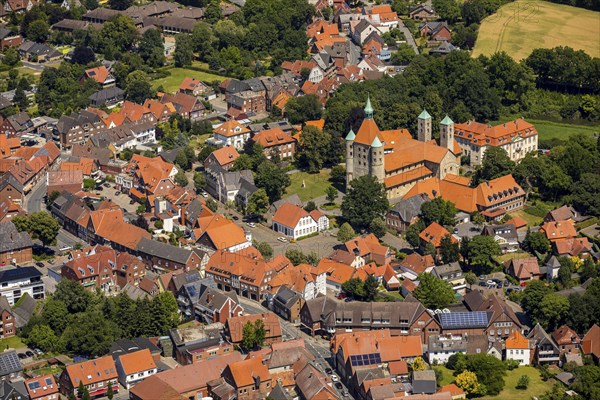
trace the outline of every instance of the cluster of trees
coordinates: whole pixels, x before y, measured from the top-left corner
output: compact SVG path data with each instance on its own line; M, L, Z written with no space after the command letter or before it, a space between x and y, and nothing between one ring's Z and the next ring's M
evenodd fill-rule
M454 371L457 386L461 387L468 395L476 397L486 395L494 396L499 394L505 386L504 376L506 375L507 365L502 361L493 356L484 353L478 354L469 354L457 353L449 358L446 367Z
M377 296L379 284L375 278L371 274L363 281L358 278L352 278L342 284L342 288L343 292L350 296L354 297L353 298L365 301L370 302L374 301Z
M170 292L162 292L152 300L148 299L133 300L124 294L120 294L114 297L107 297L101 294L90 292L77 282L64 279L57 284L56 292L45 301L41 313L34 316L22 330L22 336L28 345L37 347L45 351L58 353L65 352L74 355L99 356L105 354L116 339L165 335L178 323L179 318L176 300Z
M549 156L538 156L534 154L529 154L517 165L509 159L505 151L500 148L491 148L486 151L481 168L477 170L474 176L474 183L511 173L527 193L528 197L534 199L539 198L543 200L571 204L583 214L600 216L600 142L589 135L579 134L570 135L569 141L553 147Z
M317 253L313 252L308 254L304 254L301 249L292 249L294 248L286 250L285 255L295 266L301 264L309 264L315 266L319 263L320 259Z
M244 325L242 333L242 341L240 344L241 348L246 351L251 351L262 346L266 338L266 331L262 319L258 319L253 323L249 321Z
M444 308L455 301L454 291L451 284L448 282L440 279L429 273L423 273L418 276L419 284L412 294L428 309L433 309Z
M560 4L564 4L572 6L584 8L593 10L600 11L600 5L597 1L591 0L547 0L549 1Z
M15 216L12 220L17 230L21 232L26 232L30 234L33 239L39 239L44 246L55 245L57 236L60 229L59 223L48 213L44 211L39 211L27 216Z
M344 152L344 143L342 138L338 135L333 135L326 130L322 130L313 126L305 126L300 137L296 158L300 167L311 173L317 173L325 165L334 165L338 164ZM302 98L309 96L303 96Z
M341 211L344 218L354 229L359 230L368 229L372 226L374 221L380 220L389 207L389 202L383 184L379 183L375 177L366 175L352 180L341 205Z

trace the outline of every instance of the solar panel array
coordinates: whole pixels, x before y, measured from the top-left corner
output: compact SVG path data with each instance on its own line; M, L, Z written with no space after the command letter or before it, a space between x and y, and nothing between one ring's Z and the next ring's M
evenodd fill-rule
M350 355L351 366L365 366L379 364L381 363L381 357L379 353L372 353L374 354L358 355Z
M33 381L35 382L30 382L28 385L29 389L34 390L36 390L42 387L38 381Z
M22 370L22 367L16 352L7 352L3 353L0 357L0 372L4 374L10 373L16 371Z
M487 327L488 323L488 317L487 312L480 311L476 312L455 312L439 314L440 321L443 328L476 328Z

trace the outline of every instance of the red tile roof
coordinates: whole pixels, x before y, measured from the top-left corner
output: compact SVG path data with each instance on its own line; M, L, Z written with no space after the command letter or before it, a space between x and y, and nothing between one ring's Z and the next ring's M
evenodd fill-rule
M96 384L103 381L117 379L118 376L115 365L111 356L105 356L103 357L66 366L65 371L68 374L72 387L77 388L82 381L84 385Z
M419 237L427 243L432 243L436 248L440 246L442 238L446 236L450 236L452 243L458 243L458 241L453 237L450 234L445 228L436 222L433 222L420 233Z
M24 382L26 388L31 399L36 399L41 397L53 395L58 393L59 391L58 385L56 383L53 375L48 374L29 379Z
M143 349L138 351L122 355L119 358L121 364L125 373L125 374L129 375L142 372L151 370L156 369L156 365L152 356L149 349Z

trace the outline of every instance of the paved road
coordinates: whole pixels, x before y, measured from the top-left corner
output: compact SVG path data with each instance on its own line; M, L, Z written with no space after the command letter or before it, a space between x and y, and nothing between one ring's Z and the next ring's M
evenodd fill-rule
M414 48L413 49L418 56L419 52L418 47L412 34L408 28L402 23L401 23L399 27L399 29L403 34L406 40L407 44Z
M46 180L42 179L32 190L26 197L25 206L26 211L30 214L45 209L44 197L46 194Z
M73 247L78 243L83 243L83 241L65 230L61 228L57 236L57 241L56 250L63 248L68 246Z

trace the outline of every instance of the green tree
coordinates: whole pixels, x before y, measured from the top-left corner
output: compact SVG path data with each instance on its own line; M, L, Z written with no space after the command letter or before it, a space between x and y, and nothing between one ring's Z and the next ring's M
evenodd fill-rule
M525 390L528 388L530 381L530 379L528 375L522 375L519 379L517 383L516 388L521 390Z
M569 311L570 304L568 298L555 293L548 293L543 298L539 306L539 314L536 319L539 323L549 331L554 331L563 321Z
M329 145L331 141L331 135L316 127L312 126L305 126L300 139L300 145L298 151L298 158L300 162L309 172L314 173L319 172L328 156Z
M494 237L490 236L476 235L468 243L467 258L471 264L474 264L482 268L483 271L491 270L495 263L494 258L501 254L500 246L494 239Z
M596 173L583 173L579 182L573 189L572 201L575 208L581 212L596 216L600 216L600 176Z
M325 191L326 197L327 200L329 204L334 204L335 200L336 200L338 195L338 191L335 187L331 186L328 186Z
M291 180L284 170L278 167L273 163L269 161L265 161L259 165L257 171L255 179L256 186L264 189L268 196L271 203L281 199L286 189L290 185Z
M473 372L477 375L478 382L483 385L487 389L486 392L487 395L495 396L501 392L505 385L504 376L505 376L507 367L502 361L491 355L484 353L469 355L464 356L464 362L457 363L456 370L459 374L466 370Z
M307 121L320 119L323 112L323 108L317 96L313 95L303 95L305 96L291 98L286 104L286 115L290 123L295 124L303 123Z
M316 204L314 201L310 200L311 201L308 201L304 208L305 211L310 213L311 212L318 209L317 208Z
M461 16L461 10L457 2L450 0L433 0L433 7L441 18L448 21L449 23L453 23L459 20Z
M50 297L44 304L42 311L42 319L43 323L51 328L57 335L61 335L69 322L70 314L64 302L55 299L55 297Z
M36 347L46 352L50 352L61 351L59 339L58 338L50 327L46 325L37 325L33 327L26 340L26 344L31 347Z
M18 106L20 110L26 110L29 104L29 101L23 89L19 87L17 87L15 91L15 94L13 100L14 104Z
M163 41L159 29L147 29L142 36L139 45L139 49L140 55L147 65L156 68L163 66L165 62L164 49Z
M141 104L144 103L145 100L154 96L155 92L152 88L149 77L145 72L141 71L133 71L127 76L125 84L125 92L127 99L133 102Z
M48 195L47 201L47 205L50 207L54 202L60 195L60 192L55 190Z
M341 190L345 189L346 179L346 173L345 168L339 165L336 165L331 168L330 181L331 181L333 186Z
M587 257L584 261L584 262L581 268L580 273L582 281L585 281L591 278L595 278L598 277L598 267L593 260L592 257Z
M510 158L505 150L500 147L490 147L486 149L483 158L481 168L476 171L475 177L479 182L494 179L509 174L515 166L515 164Z
M114 396L114 393L113 388L111 383L108 387L107 392L107 398L110 400L112 400Z
M133 5L133 0L110 0L108 1L110 8L117 10L125 10L131 6Z
M420 208L422 217L426 225L436 222L442 225L454 225L455 221L455 216L458 211L452 202L443 200L440 196L434 199L423 203Z
M200 172L195 172L194 175L193 179L194 187L197 193L201 192L205 189L206 185L206 180L204 174Z
M186 175L183 170L179 170L176 174L174 178L174 182L178 185L182 187L186 187L189 183L189 181Z
M6 66L12 67L16 66L20 61L20 57L16 47L10 47L5 51L3 60L2 61Z
M427 369L427 366L425 362L422 357L418 356L420 357L416 357L411 364L411 368L413 372L416 371L422 371Z
M261 216L265 214L269 206L269 198L266 192L262 187L253 193L248 197L248 205L246 209L246 214L251 215L257 215Z
M52 298L55 301L64 303L69 313L74 314L85 312L92 301L92 294L83 287L78 281L64 279L59 281L56 286L56 290Z
M383 185L377 181L375 177L365 175L351 181L348 192L342 202L341 209L343 217L354 227L363 229L368 227L371 221L377 217L382 217L389 207L389 202Z
M410 63L414 59L416 55L413 47L405 43L401 43L398 47L396 52L392 53L390 62L394 65L406 65Z
M12 219L18 231L27 231L32 237L41 241L44 246L47 246L56 244L56 238L60 229L59 223L48 213L44 211L38 211L27 217L16 217Z
M285 257L289 259L292 263L295 266L300 264L307 263L307 258L305 254L300 250L296 249L287 249L285 253Z
M65 344L66 350L72 354L82 354L92 356L97 356L105 354L118 336L118 328L114 322L106 320L99 312L93 311L75 315L73 323L66 328L60 340Z
M206 205L208 209L209 209L213 212L217 212L218 208L218 205L216 201L212 198L208 198L206 201Z
M178 324L180 319L177 302L174 296L171 292L166 291L160 293L151 301L150 308L151 323L150 331L147 332L148 336L163 336L168 334L170 330Z
M542 254L546 254L550 251L551 247L550 243L545 234L541 232L532 232L528 230L523 243L523 247L528 251L533 253L537 252Z
M186 152L182 149L177 153L174 163L182 169L186 171L191 169L192 165L192 161L188 159Z
M386 235L387 229L387 228L384 220L380 217L376 217L370 222L369 227L369 231L374 234L377 238L381 238Z
M47 22L43 20L37 20L28 25L28 28L26 34L27 39L40 43L44 43L48 39L50 32L50 28Z
M470 285L475 285L473 284L477 283L477 275L472 272L469 272L465 273L465 278L466 282Z
M356 233L352 227L349 223L345 222L340 227L337 234L337 240L343 243L344 243L350 240L356 236Z
M482 396L486 394L486 388L478 382L477 375L473 372L466 370L456 376L455 381L456 385L460 388L469 396Z
M365 297L365 290L363 281L358 278L352 278L342 284L342 291L348 295L357 298L361 299Z
M369 302L375 301L376 298L378 293L379 282L371 275L369 275L365 280L363 284L364 299Z
M451 284L450 283L437 278L431 274L427 273L423 273L418 275L419 284L412 294L427 308L431 309L444 308L450 304L455 300L454 292Z
M258 319L253 323L249 321L244 325L242 335L242 341L240 345L242 349L248 351L253 350L262 345L266 337L266 333L262 319Z
M408 243L414 248L418 248L420 244L420 239L419 234L425 229L425 225L422 220L420 220L410 225L406 232L405 236Z
M176 41L176 45L174 55L173 55L176 68L177 67L186 67L191 65L193 60L193 54L194 44L190 35L186 34L180 34L175 37Z
M255 246L264 258L268 260L272 258L273 254L273 249L268 243L264 241L259 241L261 242L255 242Z
M459 244L452 240L452 238L450 235L446 235L441 239L440 246L440 253L442 260L445 264L454 262L459 261L460 255L459 248Z

